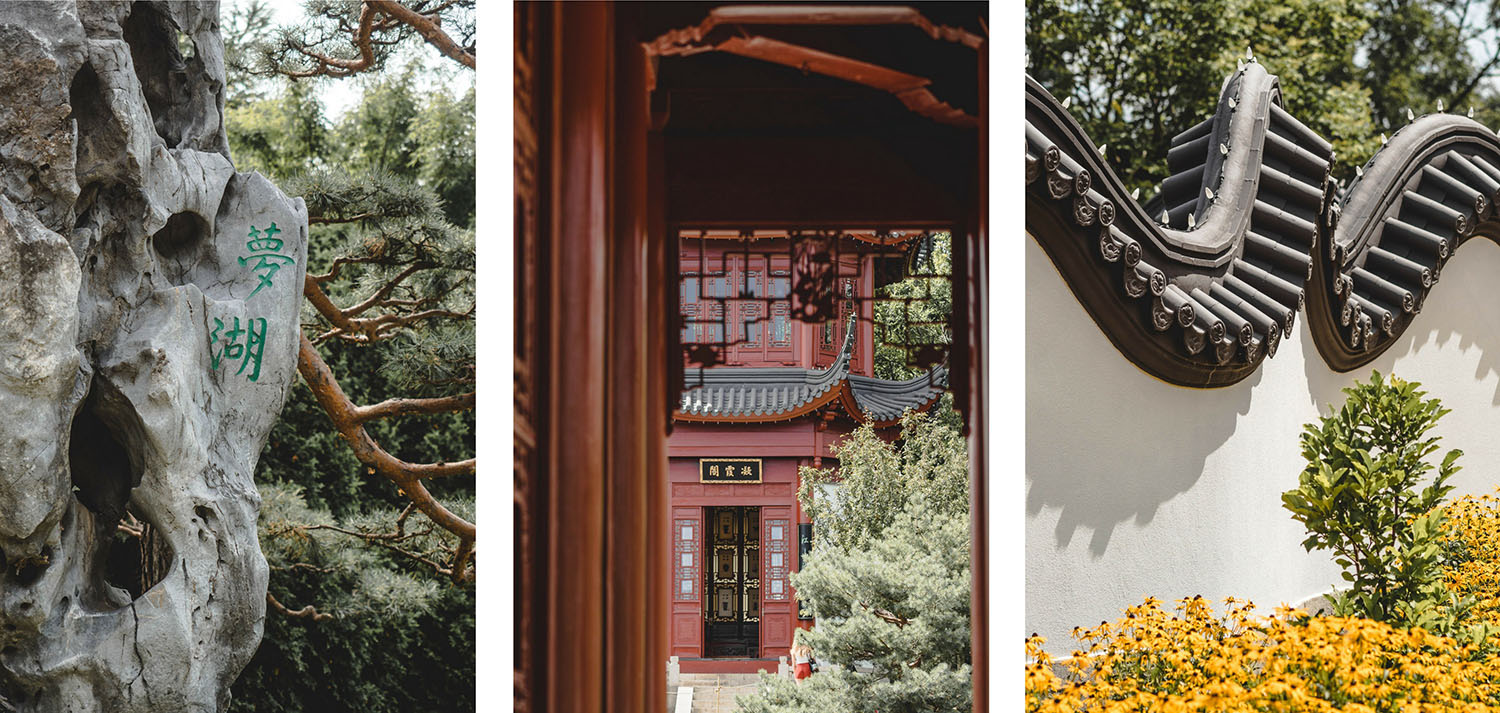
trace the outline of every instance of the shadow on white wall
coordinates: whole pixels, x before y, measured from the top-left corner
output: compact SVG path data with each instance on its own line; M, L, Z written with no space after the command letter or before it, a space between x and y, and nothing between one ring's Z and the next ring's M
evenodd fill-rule
M1081 332L1039 322L1035 317L1056 311L1057 306L1044 303L1062 299L1073 301L1072 309L1083 311L1045 254L1033 246L1028 251L1027 270L1053 273L1028 279L1026 353L1028 516L1036 517L1044 507L1062 509L1054 531L1059 547L1068 547L1080 526L1092 532L1089 548L1094 557L1104 556L1116 525L1131 520L1138 526L1150 523L1160 505L1193 487L1203 472L1205 460L1234 434L1239 417L1249 411L1252 391L1263 377L1260 370L1243 382L1227 388L1205 390L1176 387L1151 377L1126 360L1097 328Z
M1385 352L1370 364L1345 374L1334 373L1322 360L1312 339L1304 333L1303 345L1304 365L1310 393L1320 413L1327 413L1330 407L1343 401L1342 389L1356 379L1367 380L1372 368L1389 375L1394 369L1399 377L1411 379L1403 370L1421 370L1417 358L1431 352L1453 350L1468 354L1477 349L1479 360L1472 374L1474 381L1489 384L1490 406L1500 406L1500 247L1485 239L1472 239L1450 257L1442 274L1410 328ZM1444 381L1461 375L1446 373Z

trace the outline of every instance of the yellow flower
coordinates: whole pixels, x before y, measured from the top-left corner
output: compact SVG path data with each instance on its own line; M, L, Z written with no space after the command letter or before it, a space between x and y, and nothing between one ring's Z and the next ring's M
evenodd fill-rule
M1500 640L1491 638L1486 645L1464 644L1419 628L1400 630L1379 622L1355 618L1313 617L1283 604L1269 618L1252 614L1253 603L1227 597L1223 615L1215 614L1211 602L1201 597L1177 599L1170 615L1153 596L1125 610L1123 619L1072 632L1080 647L1058 676L1039 636L1026 639L1026 710L1039 712L1114 711L1372 711L1500 711ZM1445 580L1451 591L1474 599L1473 620L1500 628L1500 497L1463 497L1445 508Z

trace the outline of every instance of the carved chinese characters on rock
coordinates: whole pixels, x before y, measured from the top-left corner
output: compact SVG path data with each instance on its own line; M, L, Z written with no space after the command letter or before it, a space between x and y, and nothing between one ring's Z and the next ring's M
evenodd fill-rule
M262 289L273 285L272 279L284 264L290 264L295 262L294 258L281 253L285 241L275 237L280 231L273 221L263 232L256 229L254 225L250 226L249 239L246 246L250 254L237 258L240 265L249 267L259 277L259 283L246 299L253 297Z
M230 327L227 331L224 321L214 317L214 327L209 336L210 345L217 347L217 351L211 351L211 367L217 371L227 359L232 367L236 361L239 365L235 375L245 375L251 382L258 381L261 367L261 360L264 347L267 321L265 318L249 318L242 329L240 317L233 317ZM250 371L246 375L246 367L250 365Z
M224 368L235 368L234 374L255 383L259 379L268 323L266 317L248 316L243 321L238 316L225 319L215 317L209 336L211 367L214 371ZM259 279L254 288L245 299L247 303L265 288L275 286L274 278L284 265L295 265L295 258L284 253L285 241L275 236L283 232L272 222L262 230L251 224L245 249L248 254L237 258L238 264L247 268Z

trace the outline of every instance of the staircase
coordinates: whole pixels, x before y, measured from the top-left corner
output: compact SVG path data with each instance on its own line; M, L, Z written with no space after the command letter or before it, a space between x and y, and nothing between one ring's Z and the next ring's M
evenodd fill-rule
M736 697L753 694L757 689L759 678L758 674L747 673L743 674L681 674L679 678L679 687L693 687L691 713L733 713L739 709L735 701ZM668 695L675 700L676 695Z

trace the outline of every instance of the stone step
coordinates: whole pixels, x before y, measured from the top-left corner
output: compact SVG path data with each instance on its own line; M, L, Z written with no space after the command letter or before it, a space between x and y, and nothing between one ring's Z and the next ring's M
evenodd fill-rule
M755 673L697 673L695 674L680 674L678 678L678 685L699 687L756 685L759 680L759 674Z
M734 713L738 710L737 697L753 695L759 686L755 683L745 685L700 687L695 685L692 703L692 713Z

